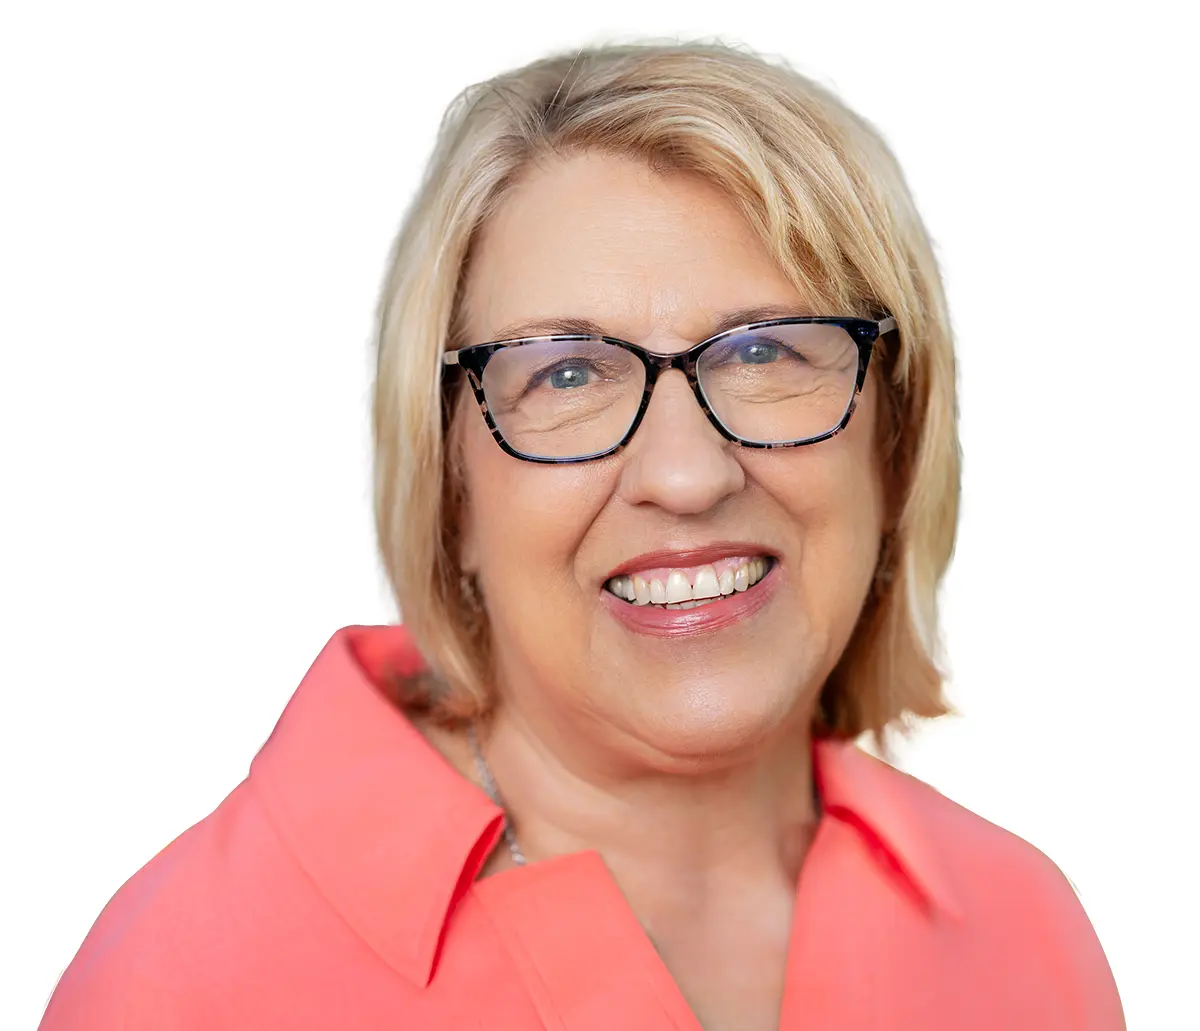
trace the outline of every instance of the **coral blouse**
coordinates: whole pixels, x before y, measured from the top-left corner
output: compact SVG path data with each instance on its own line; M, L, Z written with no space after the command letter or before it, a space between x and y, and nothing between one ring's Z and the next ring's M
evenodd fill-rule
M402 626L349 626L336 632L311 666L243 780L210 815L177 837L122 886L102 911L52 994L41 1031L329 1031L441 1031L701 1031L697 1021L597 852L565 855L475 880L502 831L502 812L446 762L383 693L385 669L416 670L421 660ZM848 743L817 742L813 761L824 813L799 877L780 1029L1115 1031L1125 1026L1114 980L1095 934L1066 877L1037 849Z

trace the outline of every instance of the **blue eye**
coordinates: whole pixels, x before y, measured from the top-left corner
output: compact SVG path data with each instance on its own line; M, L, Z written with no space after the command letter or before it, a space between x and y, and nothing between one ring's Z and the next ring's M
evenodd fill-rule
M764 364L776 361L778 357L778 345L768 340L752 340L739 347L737 352L740 359L744 364Z
M585 385L589 382L589 371L586 367L579 365L574 365L557 368L549 374L549 382L552 387L560 389L577 387Z

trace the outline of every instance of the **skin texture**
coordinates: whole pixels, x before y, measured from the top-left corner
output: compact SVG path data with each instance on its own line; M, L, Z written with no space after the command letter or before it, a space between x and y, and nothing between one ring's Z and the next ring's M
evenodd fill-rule
M870 584L885 516L884 489L875 451L876 384L870 375L854 417L844 432L815 446L757 451L726 442L702 414L681 372L661 376L640 430L625 450L605 460L549 467L513 459L498 448L471 398L457 406L452 432L465 477L467 507L462 516L462 566L477 576L491 625L500 702L484 746L529 860L597 848L706 1029L777 1025L795 881L815 823L808 730L820 688L848 642ZM680 351L710 334L722 312L772 304L803 313L808 307L728 199L696 176L655 173L636 160L589 153L546 161L528 171L481 233L468 275L464 315L469 343L500 339L514 322L551 317L592 318L610 334L664 352ZM614 567L644 552L706 545L741 540L779 558L771 600L744 621L693 637L666 639L633 633L605 610L602 585ZM452 761L474 778L462 739L448 732L427 731ZM487 871L503 869L509 859L498 850Z

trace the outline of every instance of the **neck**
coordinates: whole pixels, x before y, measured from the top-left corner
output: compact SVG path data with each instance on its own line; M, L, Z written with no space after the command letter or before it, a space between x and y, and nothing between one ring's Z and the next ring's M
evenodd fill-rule
M807 713L767 738L722 757L668 755L642 742L623 741L553 725L543 717L535 722L511 704L500 709L483 739L483 747L523 852L532 861L589 850L598 851L627 895L661 893L663 883L673 884L675 893L703 895L723 884L757 878L793 886L817 821L813 789L811 741Z

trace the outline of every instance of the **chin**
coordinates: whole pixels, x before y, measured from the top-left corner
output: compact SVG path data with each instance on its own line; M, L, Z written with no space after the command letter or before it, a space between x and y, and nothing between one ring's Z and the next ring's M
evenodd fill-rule
M665 759L688 763L702 760L720 766L723 759L732 763L768 746L781 734L792 728L809 725L818 691L799 693L796 684L764 684L763 678L743 678L733 682L712 681L681 683L669 698L659 698L655 711L638 713L634 735ZM746 697L747 683L754 686L753 697Z

